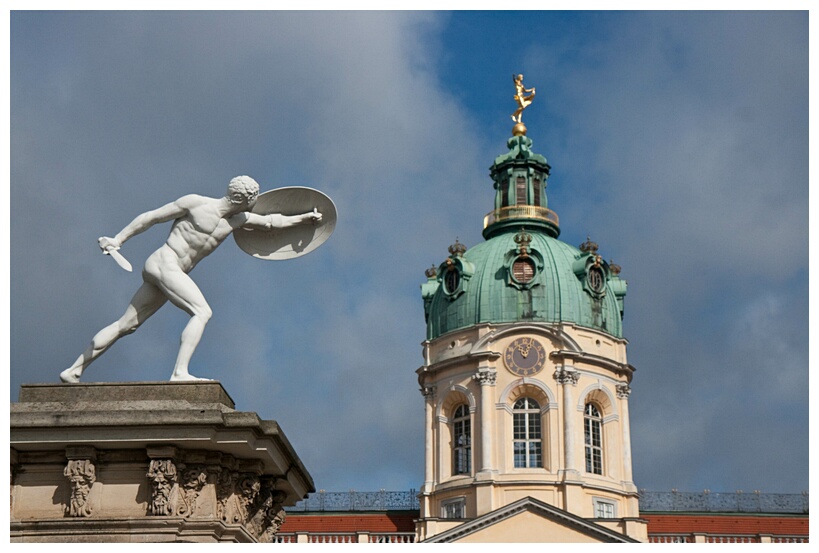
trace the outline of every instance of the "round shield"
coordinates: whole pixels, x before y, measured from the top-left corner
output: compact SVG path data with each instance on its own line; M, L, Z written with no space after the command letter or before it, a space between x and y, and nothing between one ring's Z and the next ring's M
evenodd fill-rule
M306 187L286 187L273 190L260 194L251 212L262 215L275 214L290 215L298 215L310 212L316 209L322 216L322 220L316 223L308 222L287 228L266 230L240 228L235 230L233 234L237 245L245 252L260 259L283 260L302 256L314 250L329 238L335 228L337 217L336 207L331 199L320 191Z

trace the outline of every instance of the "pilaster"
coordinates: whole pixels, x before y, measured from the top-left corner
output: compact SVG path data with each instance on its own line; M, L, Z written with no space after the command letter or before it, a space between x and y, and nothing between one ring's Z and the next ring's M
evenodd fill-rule
M473 377L480 383L480 393L481 459L480 472L485 473L490 473L494 471L492 456L494 449L494 443L495 429L493 413L494 395L497 377L497 371L493 368L486 366L481 366Z

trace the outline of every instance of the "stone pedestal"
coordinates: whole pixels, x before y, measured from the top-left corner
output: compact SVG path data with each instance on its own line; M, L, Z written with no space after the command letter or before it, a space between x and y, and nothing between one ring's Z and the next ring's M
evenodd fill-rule
M219 382L140 382L136 383L44 384L22 385L18 403L12 403L10 417L11 475L11 507L10 540L16 542L271 542L284 518L283 506L293 505L315 489L311 478L276 422L261 420L256 413L235 411L233 402Z

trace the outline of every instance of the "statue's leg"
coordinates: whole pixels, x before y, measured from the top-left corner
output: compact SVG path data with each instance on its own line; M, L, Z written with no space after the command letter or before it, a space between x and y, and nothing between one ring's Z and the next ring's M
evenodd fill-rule
M212 312L202 293L191 278L180 269L164 267L161 279L157 279L156 283L171 302L191 315L190 320L183 331L180 341L180 348L171 378L172 381L187 380L208 380L190 375L188 368L189 362L200 340L206 325L212 316Z
M60 374L61 382L76 383L86 368L120 338L135 331L138 327L161 307L167 300L165 294L158 288L152 284L145 282L136 292L122 317L113 323L100 330L93 338L90 345L77 359L73 365Z

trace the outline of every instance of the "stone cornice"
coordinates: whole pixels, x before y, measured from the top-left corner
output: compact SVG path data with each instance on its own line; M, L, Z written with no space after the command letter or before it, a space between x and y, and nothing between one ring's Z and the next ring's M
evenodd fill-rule
M624 375L628 378L628 382L631 382L635 369L632 365L625 363L621 363L614 361L609 358L586 352L581 352L565 350L557 350L550 353L550 358L554 361L561 364L566 364L567 361L574 362L580 361L595 366L609 370L619 376Z
M423 366L416 371L419 375L419 380L423 374L435 373L450 367L466 363L477 363L483 360L493 361L501 357L501 353L493 351L481 351L479 352L469 352L465 354L449 358L442 361Z
M181 383L133 383L51 384L22 385L19 401L10 405L10 445L22 454L28 451L61 450L74 446L98 444L97 448L120 449L143 448L162 443L172 443L183 449L217 450L235 457L259 463L262 473L280 478L282 489L288 494L287 503L294 503L315 490L312 479L278 424L274 421L260 419L256 413L235 411L232 401L218 381Z

